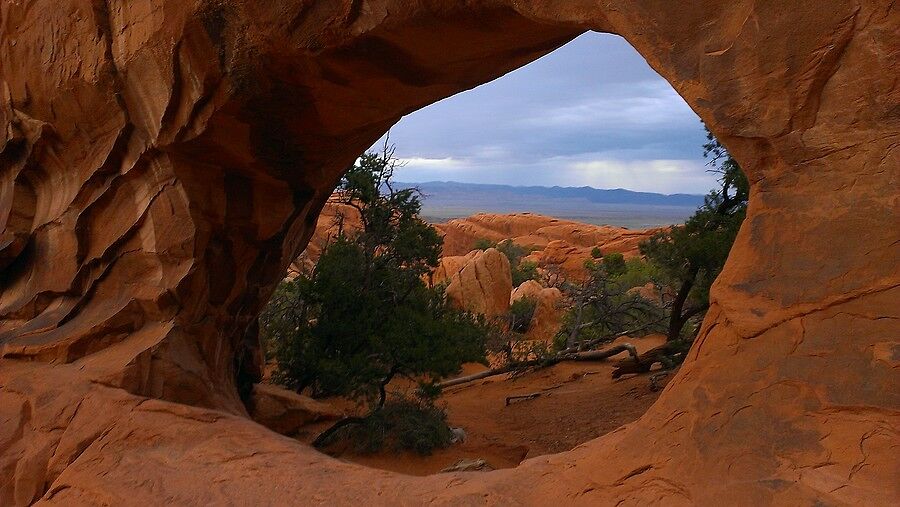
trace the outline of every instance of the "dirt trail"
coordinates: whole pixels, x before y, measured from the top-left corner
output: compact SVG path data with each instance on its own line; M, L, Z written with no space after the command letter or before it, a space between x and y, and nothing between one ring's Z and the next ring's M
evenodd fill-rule
M465 442L423 457L412 453L383 452L367 455L343 453L339 458L365 465L411 475L426 475L436 473L462 459L484 459L494 468L512 468L526 458L569 450L582 443L607 433L640 417L661 393L650 389L649 375L632 376L615 380L611 379L612 361L600 362L567 362L511 379L506 376L500 376L449 389L444 394L439 403L446 407L451 426L463 428L468 436ZM630 342L642 352L664 343L664 336L655 335L637 339L620 339L614 343ZM507 406L505 397L541 393L537 398L527 400L513 401ZM467 365L463 373L474 373L483 369L482 365ZM320 428L316 427L300 437L310 442ZM658 384L664 385L667 378Z

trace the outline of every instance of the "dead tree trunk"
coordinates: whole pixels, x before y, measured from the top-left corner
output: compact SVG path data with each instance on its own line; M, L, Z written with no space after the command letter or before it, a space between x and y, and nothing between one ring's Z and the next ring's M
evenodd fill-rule
M626 343L603 350L567 353L564 351L550 358L525 361L502 367L488 370L470 375L437 383L436 387L443 389L527 368L536 367L548 367L566 361L596 361L605 359L627 351L635 363L641 361L634 345Z
M685 354L689 349L672 342L667 342L648 351L647 351L634 361L630 361L622 360L615 363L615 369L612 374L612 378L618 378L626 374L636 373L637 374L649 372L655 363L661 363L666 370L671 369L682 361Z

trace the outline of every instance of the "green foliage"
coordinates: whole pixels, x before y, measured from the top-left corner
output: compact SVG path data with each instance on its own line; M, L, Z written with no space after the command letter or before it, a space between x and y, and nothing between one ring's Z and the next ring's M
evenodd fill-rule
M282 282L277 287L270 301L263 309L259 317L260 339L267 361L275 359L276 355L275 349L279 344L293 336L305 322L304 315L300 312L296 311L302 303L301 295L298 284Z
M641 252L658 266L663 275L676 283L695 279L689 298L695 304L708 304L708 292L711 285L723 267L746 213L746 197L728 197L724 191L714 191L707 196L704 204L685 224L657 234L641 245Z
M390 401L380 410L368 417L361 424L344 427L334 438L344 438L352 442L357 452L364 453L373 453L385 448L395 451L409 450L421 455L430 455L433 450L450 446L452 436L445 411L428 401L404 399Z
M626 265L623 254L619 253L610 253L602 257L602 264L604 269L609 276L615 277L624 274L626 271Z
M513 331L521 333L526 332L533 318L537 305L537 299L530 296L526 296L513 301L509 309L509 328Z
M593 247L590 254L592 259L599 259L603 257L603 253L599 247L595 246L596 247Z
M278 364L274 380L298 391L309 387L314 395L338 395L369 402L370 406L381 406L385 399L384 386L395 376L435 379L457 373L464 362L484 361L484 330L481 321L451 307L445 301L441 288L428 288L422 277L438 264L442 240L435 230L418 217L421 206L417 192L411 189L393 190L390 182L394 166L389 151L382 154L365 154L347 173L339 188L344 203L359 209L363 230L347 233L341 226L335 240L325 248L314 270L280 286L261 320L262 331Z
M708 305L709 288L722 269L744 216L743 212L731 215L718 215L711 208L703 207L682 226L674 227L669 231L656 234L641 246L641 252L655 263L663 274L676 286L690 280L694 280L687 300L698 305Z
M441 388L433 382L420 382L416 391L416 396L421 400L433 402L441 395Z
M651 282L657 283L661 278L660 269L654 264L646 261L639 257L634 257L625 261L625 272L616 277L617 283L625 290L646 285Z
M689 318L702 315L709 304L709 288L722 269L741 225L745 217L749 193L749 183L737 163L720 143L708 131L708 143L704 145L704 155L711 158L710 164L720 175L721 188L713 191L705 198L705 202L685 224L657 234L640 245L641 253L657 266L662 276L679 290L673 305L669 336L670 341L680 338L683 327Z
M506 256L510 263L511 272L513 287L517 287L526 281L538 279L537 264L530 261L524 261L523 258L531 253L531 249L519 245L508 239L497 244L495 248Z
M739 165L724 146L715 137L707 128L707 143L703 144L704 158L710 158L709 165L713 171L719 175L720 190L714 192L730 197L730 206L745 209L749 196L749 182Z
M521 261L515 268L511 268L512 283L514 288L529 280L536 280L539 278L538 267L537 263L530 261Z
M553 351L559 351L567 348L568 338L569 334L571 333L572 323L574 319L574 315L568 312L564 315L564 323L558 334L555 335L552 342Z
M505 255L509 261L511 266L518 266L523 258L529 254L530 250L515 243L511 240L507 239L498 243L495 248Z
M488 350L493 353L492 360L495 367L501 364L510 365L522 364L524 362L549 360L554 356L556 351L552 345L540 340L529 340L522 332L528 329L520 326L517 330L497 325L488 336L487 345Z
M490 239L482 238L475 241L472 250L486 250L495 247L496 243L489 240Z

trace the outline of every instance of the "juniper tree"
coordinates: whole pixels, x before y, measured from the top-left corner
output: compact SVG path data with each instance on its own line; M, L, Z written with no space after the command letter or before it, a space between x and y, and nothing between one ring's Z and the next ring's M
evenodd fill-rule
M677 291L671 305L667 337L668 341L674 341L682 337L684 327L691 318L703 315L709 306L709 288L722 269L746 214L749 192L749 184L740 167L723 145L707 130L708 141L704 146L704 156L710 158L709 164L714 172L718 173L720 186L705 197L704 203L683 225L674 227L667 231L656 234L640 246L641 253L658 266Z
M370 416L385 407L387 383L400 376L428 383L459 371L463 362L484 361L484 331L478 320L449 306L440 288L429 288L422 277L438 265L442 243L440 235L418 216L422 206L416 189L395 189L391 180L396 164L392 149L386 146L382 153L366 153L347 172L336 192L341 203L358 211L362 227L357 230L345 228L339 215L336 236L324 249L314 269L281 286L263 316L262 323L277 360L276 380L298 391L309 388L315 396L334 395L349 397L368 405ZM365 418L353 418L340 424L360 422Z

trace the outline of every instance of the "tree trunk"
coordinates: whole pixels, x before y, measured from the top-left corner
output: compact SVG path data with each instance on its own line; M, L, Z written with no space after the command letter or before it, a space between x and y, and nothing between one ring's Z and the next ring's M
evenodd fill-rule
M567 338L566 343L566 348L569 349L574 348L580 329L581 323L583 316L584 303L580 301L574 324L572 329Z
M340 420L319 435L312 443L313 446L318 448L324 445L328 442L329 438L342 428L354 424L361 424L374 414L383 409L386 402L386 386L394 377L398 372L399 368L395 365L389 372L379 385L379 400L375 408L365 417L348 417Z
M386 388L387 384L391 381L398 372L398 368L394 365L389 372L379 385L379 401L376 407L370 414L382 409L386 402Z
M348 417L338 421L333 425L323 432L312 442L312 446L319 448L323 446L327 443L331 436L344 427L354 424L361 424L365 422L366 418L360 417Z
M498 375L511 372L515 369L513 366L505 366L505 367L490 369L474 374L449 380L435 384L435 386L442 389L451 387Z
M677 294L672 307L667 337L667 341L673 341L678 339L682 329L687 319L683 315L684 306L690 292L695 282L698 271L696 268L690 272L688 277L683 282Z

